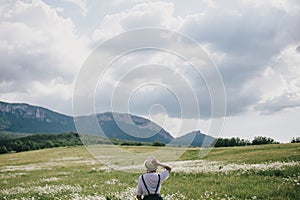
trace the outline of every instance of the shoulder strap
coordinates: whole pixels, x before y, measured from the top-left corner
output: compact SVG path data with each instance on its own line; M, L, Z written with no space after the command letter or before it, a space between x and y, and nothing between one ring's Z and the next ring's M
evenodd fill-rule
M144 179L143 174L142 176L142 180L149 195L150 195L150 193Z
M155 192L156 195L160 184L160 174L158 174L158 182Z

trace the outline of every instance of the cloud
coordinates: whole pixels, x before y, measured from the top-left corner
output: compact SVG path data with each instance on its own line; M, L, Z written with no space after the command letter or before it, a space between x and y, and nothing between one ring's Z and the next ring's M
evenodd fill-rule
M262 114L270 115L280 111L293 109L295 108L299 108L300 106L300 101L299 94L297 93L289 93L285 92L284 94L273 98L266 101L260 104L255 108L260 111L261 111Z
M78 7L82 10L82 14L83 16L87 16L88 12L87 4L87 0L62 0L60 1L72 3Z
M170 29L174 29L180 25L180 19L176 19L173 15L174 9L172 3L164 2L160 1L151 2L141 3L134 5L131 8L124 11L113 14L107 15L103 19L100 27L94 31L93 36L93 40L98 42L105 40L117 35L124 31L127 31L133 29L147 27L161 27Z
M146 114L153 104L159 104L164 106L168 112L169 116L175 117L198 118L200 108L201 117L209 118L212 114L212 94L215 98L215 91L223 85L212 88L208 83L219 84L214 73L214 67L203 50L196 49L195 44L186 38L157 29L145 29L127 33L120 38L116 38L112 41L108 41L102 45L102 50L95 49L95 62L99 66L107 69L102 77L97 96L97 111L101 112L112 109L118 112L128 112L128 102L133 103L130 108L134 108L134 113L141 114ZM162 50L152 49L141 49L122 56L122 57L107 67L104 63L100 64L101 60L106 60L105 54L100 55L100 52L109 54L107 52L119 54L129 50L139 48L138 44L141 40L144 46L162 47ZM111 107L111 98L116 101L117 108ZM201 68L200 72L188 62L195 64ZM96 69L89 72L91 76L95 75ZM219 94L218 98L220 101L225 97ZM113 93L117 91L120 92L116 98ZM181 56L170 53L173 51ZM170 96L175 97L174 101ZM143 87L148 88L143 91Z
M18 99L18 95L28 99L35 88L40 97L36 97L35 103L42 103L42 96L53 95L55 90L60 97L64 90L70 102L69 89L91 46L95 45L128 30L145 27L155 27L175 30L185 34L201 44L220 70L226 89L227 97L228 115L237 115L254 110L262 113L285 110L296 105L298 100L299 76L294 67L299 65L298 55L300 40L300 20L299 3L295 1L266 1L262 2L246 1L241 2L231 1L224 2L202 1L197 13L193 7L193 12L180 12L179 2L149 1L115 1L108 13L96 23L101 25L95 29L89 26L89 30L94 30L90 38L79 31L78 23L74 22L63 13L64 8L55 8L41 1L7 3L0 5L0 60L0 83L1 99L12 100ZM211 108L210 96L205 80L195 74L193 70L180 58L156 52L149 53L143 52L124 59L119 63L121 67L116 67L108 73L101 91L108 98L100 100L105 109L109 109L110 103L108 99L116 82L123 83L127 90L133 90L134 83L141 83L152 78L157 78L156 82L163 83L175 91L184 91L178 83L165 80L171 77L176 80L176 76L169 76L168 72L149 74L148 70L136 72L136 76L125 80L120 78L133 66L148 64L156 64L168 66L177 73L185 77L201 101L199 105L203 116L209 117ZM167 90L155 88L152 95L145 99L141 98L148 90L138 90L134 97L137 112L144 114L154 104L164 104L171 116L177 116L181 114L175 101L167 105L169 96ZM142 38L152 38L154 44L161 44L168 48L174 48L176 42L166 39L156 39L146 31L144 35L136 35L123 41L122 45L126 48ZM87 18L91 16L87 9L88 1L82 0L63 0L73 4L82 9ZM187 47L183 50L190 55L196 55L195 50ZM106 52L117 50L118 46L114 46ZM48 84L48 92L43 93ZM73 20L79 19L72 15ZM202 72L206 73L205 67Z
M96 97L98 104L98 108L102 108L105 106L107 110L112 109L126 113L129 105L131 112L142 115L148 112L152 105L157 104L163 105L168 112L170 116L180 117L181 113L187 117L196 116L195 100L193 84L188 79L189 74L185 73L186 69L187 68L171 66L175 64L187 65L186 61L180 59L176 56L163 51L149 50L145 50L140 52L136 52L122 57L111 65L104 75L99 83ZM184 111L190 111L182 113L180 106L184 106ZM192 98L184 98L189 95Z
M293 45L290 45L283 50L270 61L269 66L264 73L262 77L264 85L262 85L262 89L265 93L265 94L261 101L255 108L263 114L272 114L284 110L288 110L300 107L300 73L299 69L300 59L300 55L297 50L297 46Z
M299 43L300 38L293 33L299 32L297 23L299 23L300 16L299 11L299 6L294 6L293 2L279 2L275 1L257 2L244 1L242 2L220 2L207 5L203 12L184 17L183 23L179 30L192 37L205 46L207 50L219 68L226 87L228 111L227 115L234 115L251 110L253 106L260 102L264 93L259 92L261 86L253 82L263 73L268 66L269 62L285 48L289 45Z
M112 0L111 3L112 1L112 5L118 5L128 3L142 3L149 2L153 2L153 0Z
M298 53L300 53L300 45L296 47L297 54Z
M27 96L28 101L33 95L35 100L31 103L41 104L46 94L53 94L57 91L57 87L64 88L66 94L68 93L73 82L75 76L88 52L89 39L76 32L76 28L70 19L61 17L57 12L56 9L49 6L41 1L37 0L27 4L21 1L3 4L0 7L1 12L0 23L0 82L1 99L9 101L19 101L24 98L17 98ZM58 98L62 100L64 95L60 96L52 95L46 95L48 98L47 106L54 107L52 100ZM37 84L43 86L43 90L37 89Z
M228 121L233 118L230 129L225 130L228 136L243 133L251 135L255 132L277 132L279 136L287 127L280 124L288 124L289 132L296 132L298 123L290 123L299 116L300 90L299 58L300 52L300 6L298 0L234 1L190 1L188 4L180 1L124 0L103 3L81 0L43 1L39 0L27 1L7 1L0 4L0 100L12 102L23 102L43 106L64 113L72 114L72 95L75 78L91 48L104 41L128 30L146 27L154 27L174 30L187 35L199 43L218 67L226 88ZM212 104L208 83L213 84L214 77L207 64L197 57L199 51L186 44L186 48L180 50L202 67L200 75L183 59L168 52L150 51L132 52L113 63L98 86L95 94L96 110L102 112L117 109L127 112L123 105L131 112L154 119L175 135L205 127L204 132L212 134L218 132L212 129L217 126L209 121L220 119L212 115L211 109L217 106ZM118 52L120 43L125 50L146 38L148 43L180 51L176 45L178 41L167 37L158 37L150 32L145 32L123 39L122 43L115 42L105 53L110 54ZM200 112L200 118L193 108L194 100L192 92L196 95ZM85 90L91 77L85 77L82 87ZM248 121L255 122L254 127ZM181 97L185 101L178 101ZM82 102L86 101L85 95Z
M281 27L280 20L286 15L285 10L266 4L259 6L252 2L243 1L243 2L220 2L206 8L204 12L186 16L184 19L183 25L179 30L188 34L201 43L210 43L214 49L236 55L243 56L247 55L255 50L266 55L271 51L273 45L277 45L276 36ZM267 49L267 52L263 51Z
M232 1L226 2L202 2L202 6L201 11L193 14L188 14L181 16L175 16L174 11L174 3L168 3L159 1L136 4L129 9L114 14L106 15L100 28L94 32L94 41L102 41L112 37L124 31L136 28L152 26L176 30L189 36L201 44L205 49L219 68L222 77L226 88L227 100L227 115L238 115L242 113L260 109L267 108L266 106L262 106L262 102L269 104L276 101L267 101L266 96L271 95L274 91L263 90L260 84L265 85L271 85L278 77L268 77L269 83L266 83L266 78L264 73L276 56L280 55L284 49L291 45L299 45L299 23L300 15L298 3L291 1L280 2L271 1L257 2L250 1L236 2ZM201 78L192 75L187 77L192 84L193 82L193 88L197 93L198 98L205 97L209 97L209 92L205 88L205 84L201 83ZM193 74L191 69L185 68L186 70L182 72L184 66L180 59L169 61L169 57L164 55L161 60L166 60L173 65L176 70L181 69L181 73L186 75ZM206 117L210 115L210 106L209 98L205 98L200 105ZM135 57L135 60L140 59L144 62L152 63L156 61L153 56L146 58L141 55ZM124 47L139 40L139 35L131 39L124 41ZM280 94L283 96L290 93L287 88L295 87L295 83L293 86L287 85L280 85L287 91ZM164 102L164 95L158 95L155 102ZM277 65L286 65L287 63L281 59L276 60ZM155 42L164 42L167 49L173 45L163 40ZM280 69L288 74L293 72L282 68ZM289 79L294 80L295 77L285 77L284 82ZM125 70L120 69L113 72L118 74ZM149 107L149 103L145 103L144 111ZM140 108L142 108L143 103L136 101ZM138 75L141 77L147 77L146 73ZM288 104L284 105L293 107L294 103ZM179 113L174 109L173 117L176 112L178 117ZM145 34L143 37L152 37ZM190 49L191 54L195 53ZM168 65L164 62L159 63ZM296 100L291 99L292 102Z

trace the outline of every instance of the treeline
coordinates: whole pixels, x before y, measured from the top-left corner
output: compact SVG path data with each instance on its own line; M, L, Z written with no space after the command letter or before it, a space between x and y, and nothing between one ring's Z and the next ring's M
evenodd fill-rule
M291 141L291 143L300 143L300 137L295 137L297 138L293 137Z
M215 147L229 147L238 146L255 145L272 144L277 144L280 142L277 142L273 139L268 137L258 136L257 136L251 141L247 140L238 138L239 137L227 138L218 138L216 142Z
M112 138L106 138L93 135L81 135L81 138L78 133L70 132L69 133L53 134L36 134L12 139L4 140L0 140L0 154L8 153L13 152L21 152L25 151L42 149L49 148L69 146L79 146L84 144L87 145L104 144L108 144L132 146L165 146L165 144L159 141L151 142L143 142L129 141Z
M135 141L125 140L114 138L107 138L94 135L90 135L86 134L87 135L81 135L81 140L84 144L85 145L90 145L105 144L109 144L125 146L165 146L165 144L164 143L159 141L149 142L145 142Z
M105 138L93 135L83 135L82 134L80 138L78 133L70 132L69 133L53 134L37 134L31 135L24 137L16 138L5 140L0 140L0 154L14 152L19 152L33 150L43 149L48 148L68 146L77 146L85 144L86 145L104 144L108 144L132 146L165 146L165 144L159 141L151 142L147 142L129 141L112 138ZM242 146L251 145L274 144L279 144L274 139L267 137L260 136L256 136L252 141L241 139L237 137L229 138L218 138L215 144L215 147L225 147ZM300 137L295 137L297 138L292 138L291 143L300 143Z
M0 141L0 153L20 152L25 151L49 148L67 146L73 146L82 145L82 143L77 133L69 132L71 133L51 134L36 134L24 137L7 140L4 140Z

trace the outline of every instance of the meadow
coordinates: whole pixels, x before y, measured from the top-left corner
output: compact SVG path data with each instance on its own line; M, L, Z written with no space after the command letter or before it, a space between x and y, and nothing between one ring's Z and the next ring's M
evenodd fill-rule
M214 148L204 158L199 158L200 148L187 148L176 161L167 160L162 156L157 158L163 162L167 162L173 167L173 171L169 179L163 183L162 196L167 200L180 200L185 199L189 200L204 199L300 199L300 143L292 144L276 144L238 147ZM63 147L0 155L0 199L67 199L128 200L135 200L135 191L139 175L144 172L142 164L133 166L131 171L117 171L99 162L81 145L76 147ZM154 151L158 147L144 146L136 147L121 147L133 153ZM113 155L114 149L107 145L96 148L104 148ZM178 147L170 147L169 151L183 151Z

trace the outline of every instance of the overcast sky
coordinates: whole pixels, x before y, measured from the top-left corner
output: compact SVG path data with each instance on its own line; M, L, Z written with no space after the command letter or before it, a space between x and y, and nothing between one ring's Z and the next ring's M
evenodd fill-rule
M175 137L196 129L214 136L225 137L237 137L249 139L259 135L271 137L280 142L289 142L291 138L300 136L300 2L296 0L236 1L231 0L227 1L193 0L187 2L179 1L115 0L38 0L10 1L1 1L0 10L0 100L10 102L22 102L45 107L64 114L73 115L72 103L74 87L84 65L96 49L108 40L112 40L127 31L139 28L151 27L174 31L183 36L180 44L175 40L156 37L155 33L134 33L122 39L122 48L126 50L145 38L169 51L160 51L156 49L146 49L124 55L111 64L103 76L96 77L98 81L95 86L94 95L96 112L114 111L121 112L129 112L150 118L162 126ZM219 110L219 105L216 96L223 87L226 97L226 113L214 115L214 109ZM202 50L190 46L186 41L182 41L185 37L197 43ZM212 121L222 124L225 118L223 129L214 130ZM215 86L217 76L221 76L222 87ZM112 52L120 47L111 45L107 52ZM199 75L193 66L194 63L201 68ZM169 53L178 47L178 55ZM185 61L182 54L191 59ZM195 103L199 109L195 113Z

